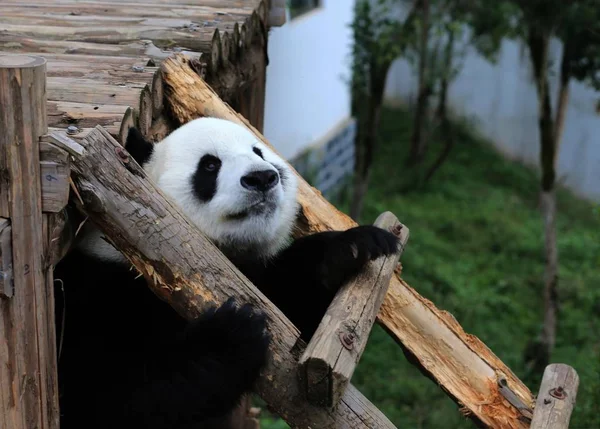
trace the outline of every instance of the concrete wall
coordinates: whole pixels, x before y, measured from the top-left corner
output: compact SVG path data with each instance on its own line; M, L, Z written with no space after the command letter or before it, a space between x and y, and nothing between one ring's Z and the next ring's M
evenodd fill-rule
M353 0L322 0L321 7L286 23L281 27L272 29L270 33L268 51L270 62L267 69L267 79L264 134L285 157L292 158L298 155L310 145L320 140L350 117L350 97L349 88L346 82L349 75L351 40L351 31L349 27L353 16Z
M462 71L449 90L449 106L454 112L473 119L482 134L487 137L504 153L532 165L538 166L539 147L536 91L532 82L530 62L525 48L518 42L506 40L503 44L498 63L494 65L488 62L472 49L468 51ZM600 98L600 94L580 83L572 82L570 87L571 93L559 156L558 169L559 180L580 195L595 200L600 200L600 116L596 112L596 103ZM406 61L398 60L390 70L386 90L386 100L391 103L415 99L417 86L414 74ZM556 42L551 47L552 56L557 60L562 49L560 43ZM556 100L557 84L557 72L552 80L552 95Z

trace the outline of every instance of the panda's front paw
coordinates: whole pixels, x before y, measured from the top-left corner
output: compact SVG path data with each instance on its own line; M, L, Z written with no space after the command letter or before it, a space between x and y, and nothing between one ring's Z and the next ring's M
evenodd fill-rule
M332 291L337 291L341 286L359 273L368 262L383 256L394 255L398 251L399 239L391 233L378 227L367 225L369 226L359 226L340 233L330 242L325 253L325 259L322 269L322 277L326 288Z
M391 233L383 229L373 226L368 225L366 226L359 226L343 232L341 236L341 240L350 246L353 258L362 263L377 259L382 256L388 256L397 252L399 243L398 238Z
M247 304L238 307L232 297L219 308L208 310L199 319L191 323L186 332L186 341L188 349L199 356L208 355L214 359L229 366L237 373L241 373L244 378L254 380L267 362L270 337L266 329L266 315Z

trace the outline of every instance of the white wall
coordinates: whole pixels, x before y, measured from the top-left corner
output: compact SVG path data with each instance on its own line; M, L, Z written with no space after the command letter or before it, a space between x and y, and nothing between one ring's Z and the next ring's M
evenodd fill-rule
M320 139L338 124L350 116L350 97L349 88L346 82L349 75L351 40L351 31L349 27L353 14L353 0L321 0L321 7L286 23L281 27L271 29L268 45L269 64L267 70L267 77L264 133L267 138L285 157L290 158L298 154L309 145Z
M503 44L498 64L492 65L471 49L465 59L464 68L449 90L449 104L453 111L475 120L482 134L487 137L505 154L533 165L538 166L539 147L536 91L531 79L530 62L526 51L522 45L514 41L506 40ZM558 176L560 181L582 196L595 200L600 200L600 116L596 112L596 103L600 98L600 94L580 83L572 82L570 88L571 92L558 162ZM391 67L386 88L386 99L391 102L416 98L416 80L410 67L404 60L399 60ZM552 57L557 58L562 50L559 42L552 44ZM552 96L556 98L557 85L556 72L552 82Z

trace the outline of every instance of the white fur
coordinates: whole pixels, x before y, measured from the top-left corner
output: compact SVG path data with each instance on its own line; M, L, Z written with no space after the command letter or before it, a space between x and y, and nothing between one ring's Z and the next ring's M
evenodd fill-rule
M172 133L156 146L150 159L144 167L149 177L167 196L171 198L203 233L221 246L244 252L252 252L255 256L268 257L277 253L289 240L298 207L296 200L297 178L285 162L245 128L232 122L213 118L201 118L189 122ZM243 187L240 182L241 177L251 171L273 169L273 165L284 171L285 176L269 194L276 203L276 208L270 216L256 215L237 220L227 217L246 209L252 202L252 193ZM193 194L192 178L202 157L207 154L218 157L222 163L218 176L216 193L210 201L202 202ZM97 231L86 236L80 248L101 258L111 260L124 257L113 254L116 250L102 239ZM252 151L257 146L262 152L264 160Z

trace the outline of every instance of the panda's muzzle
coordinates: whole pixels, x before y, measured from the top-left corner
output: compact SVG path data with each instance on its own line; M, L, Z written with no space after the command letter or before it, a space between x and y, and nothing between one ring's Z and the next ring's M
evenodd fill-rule
M267 170L253 171L241 177L240 182L243 187L251 191L260 192L265 193L274 188L280 181L278 171L269 169Z

